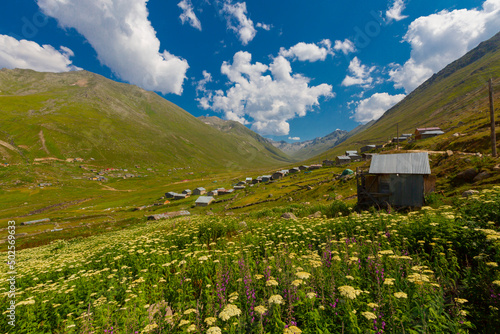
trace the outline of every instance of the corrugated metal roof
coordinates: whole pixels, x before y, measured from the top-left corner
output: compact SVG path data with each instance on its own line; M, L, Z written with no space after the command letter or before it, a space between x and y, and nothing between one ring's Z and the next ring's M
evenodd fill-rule
M420 132L422 131L437 130L441 130L441 128L437 127L427 127L425 128L416 128L416 130Z
M369 173L376 174L431 174L431 171L427 152L423 152L421 153L412 153L390 154L385 154L373 155L369 172Z
M352 159L348 156L342 155L344 156L337 156L337 159L342 160L350 160Z
M211 196L199 196L197 200L195 202L196 204L200 203L204 203L209 204L213 201L214 201L214 198Z
M444 131L440 130L431 130L427 131L423 131L421 134L423 135L434 134L444 134Z

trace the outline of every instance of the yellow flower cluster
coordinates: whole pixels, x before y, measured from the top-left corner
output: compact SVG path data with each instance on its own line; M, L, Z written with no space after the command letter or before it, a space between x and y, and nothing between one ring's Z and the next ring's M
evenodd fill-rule
M417 273L413 273L408 276L408 281L412 282L416 284L421 284L424 282L428 282L430 281L427 275Z
M234 302L238 299L239 295L237 292L234 292L230 294L229 297L229 303L233 303Z
M376 319L378 317L373 313L368 311L360 313L367 319L370 320Z
M407 298L407 294L403 292L398 292L394 293L394 295L396 298L405 299Z
M266 282L266 286L278 286L278 282L276 280L272 279L271 279L267 281Z
M290 327L285 328L283 334L298 334L303 332L298 328L299 327L294 326L290 326Z
M205 319L204 322L209 326L213 325L217 320L217 318L213 317L209 317Z
M266 311L267 313L267 308L261 305L260 305L254 308L255 313L256 312L261 315L263 315Z
M304 272L297 272L296 275L299 279L308 279L311 275L310 273Z
M241 315L241 311L236 305L232 304L227 304L223 310L219 315L219 319L220 318L225 321L229 320L232 317Z
M216 327L211 327L207 330L206 334L222 334L222 330L219 327L215 326Z
M306 294L307 298L312 299L316 297L316 293L312 292L310 292Z
M350 299L354 299L363 291L359 290L358 290L351 286L345 285L343 286L341 286L337 289L339 290L341 295Z
M152 331L158 327L159 326L155 323L151 323L153 324L148 324L142 331L142 333L147 333Z
M386 285L394 285L394 283L395 279L393 278L385 278L383 284Z
M278 304L278 305L283 303L283 297L280 295L272 295L269 299L269 303L272 304Z

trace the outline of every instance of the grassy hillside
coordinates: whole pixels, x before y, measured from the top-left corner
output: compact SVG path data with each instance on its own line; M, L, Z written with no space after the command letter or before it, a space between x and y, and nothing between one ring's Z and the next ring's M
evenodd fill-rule
M344 143L325 153L332 156L338 155L347 149L355 149L368 144L381 144L396 136L396 128L399 123L399 133L414 133L415 127L439 126L447 133L442 136L423 141L416 147L432 149L450 149L464 151L475 151L485 153L492 153L489 141L489 112L487 80L493 77L494 97L498 111L500 92L500 33L489 40L482 43L477 47L430 78L387 112L371 126L347 139ZM457 136L451 136L455 133L461 133Z
M240 144L239 147L241 150L245 150L245 146L252 145L256 146L261 146L272 155L278 157L284 161L292 159L290 157L279 149L273 146L269 140L252 131L240 123L235 121L224 120L214 116L208 117L202 116L198 118L204 123L213 127L222 132L230 134L236 138Z
M172 167L190 166L194 168L205 167L215 169L236 169L275 165L287 161L287 157L277 150L273 151L257 140L219 131L197 119L185 111L154 93L126 84L114 82L103 77L86 71L63 73L40 73L29 70L4 70L0 71L0 152L6 163L24 163L47 157L62 159L79 157L96 164L118 167L133 164L166 165Z

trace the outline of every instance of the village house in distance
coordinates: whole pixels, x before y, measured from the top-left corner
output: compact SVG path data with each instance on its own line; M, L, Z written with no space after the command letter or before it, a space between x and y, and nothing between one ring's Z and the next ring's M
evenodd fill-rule
M433 137L444 134L444 130L443 132L439 127L429 127L425 128L416 128L415 133L415 140L419 140Z
M205 207L209 205L215 200L214 197L210 196L199 196L195 203L196 206Z

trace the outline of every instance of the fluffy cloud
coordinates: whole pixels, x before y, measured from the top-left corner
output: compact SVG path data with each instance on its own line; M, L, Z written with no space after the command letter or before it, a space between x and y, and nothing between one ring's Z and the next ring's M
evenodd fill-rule
M289 140L299 141L300 139L300 137L288 137Z
M232 30L238 34L239 38L243 45L247 45L254 38L256 34L256 30L254 27L253 21L247 17L247 10L245 2L232 4L230 1L224 3L221 13L226 16L227 24L228 29Z
M362 100L357 103L356 109L354 113L354 119L358 122L362 123L366 123L372 120L377 119L383 115L387 110L403 99L406 95L404 94L390 95L384 92L385 93L375 93L370 97Z
M245 124L250 123L253 130L264 135L288 135L290 128L288 122L292 118L305 116L307 112L319 104L319 97L333 97L332 86L327 84L321 84L317 86L309 86L310 79L299 74L292 74L292 69L289 61L281 55L277 56L268 66L259 62L251 63L251 53L240 51L235 54L232 63L224 62L221 67L221 73L227 77L231 86L225 92L221 90L210 92L198 100L201 107L223 112L226 119L235 120Z
M305 61L314 62L320 60L325 60L328 54L333 54L331 48L331 44L330 40L326 39L320 43L321 47L313 43L308 43L300 42L293 46L287 50L281 47L279 54L284 57L293 59L297 59L300 61Z
M264 30L269 31L272 27L272 25L259 22L256 25L256 27L264 29Z
M179 2L177 6L183 10L183 11L180 16L180 18L183 25L186 21L187 22L193 27L201 31L202 30L200 21L199 20L194 12L193 7L193 6L190 0L181 0L183 1Z
M202 75L203 73L203 79L202 79L197 82L196 89L197 94L200 92L207 92L206 87L207 83L211 82L212 80L212 75L208 72L204 70L203 69Z
M345 39L343 42L339 40L337 40L335 41L334 50L338 51L342 51L346 56L349 53L356 51L354 43L348 39Z
M62 46L59 51L49 45L45 45L41 46L35 42L24 40L19 41L12 37L5 35L0 35L0 69L2 67L11 69L15 68L30 69L43 72L63 72L81 69L71 64L73 63L70 59L74 54L69 48Z
M342 86L349 86L358 85L362 87L367 88L371 87L373 79L370 75L375 69L375 67L367 67L366 65L362 65L360 60L355 56L351 61L349 65L348 70L351 75L347 75L342 82Z
M403 39L411 45L411 58L403 65L396 64L389 74L396 88L404 88L407 93L411 92L434 73L439 71L448 64L462 56L483 41L497 33L500 26L500 0L486 0L480 9L444 11L417 19L411 23Z
M187 61L173 55L166 51L160 52L160 43L148 18L148 13L146 5L147 0L112 0L102 1L96 0L78 1L56 0L38 0L38 4L45 14L55 18L63 28L74 28L85 37L95 50L101 63L108 67L118 76L124 80L150 90L160 91L165 94L170 93L181 94L186 72L189 67Z
M404 1L405 0L395 0L392 4L388 9L385 14L386 18L386 21L389 22L393 20L398 21L402 20L408 17L409 16L403 15L402 16L402 11L404 10L406 5Z

